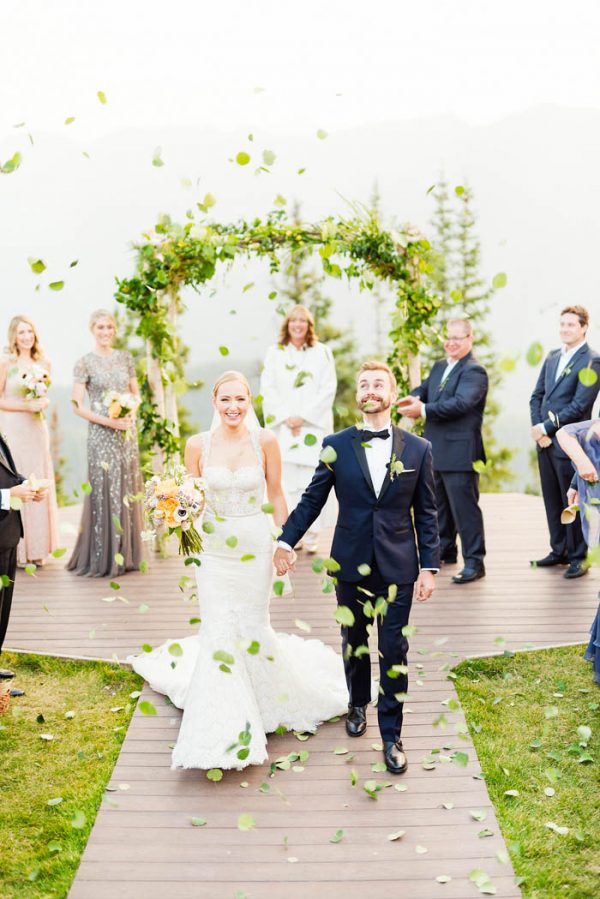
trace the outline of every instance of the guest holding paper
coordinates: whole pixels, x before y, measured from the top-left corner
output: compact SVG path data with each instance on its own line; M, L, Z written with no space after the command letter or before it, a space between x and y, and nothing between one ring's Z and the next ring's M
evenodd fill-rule
M58 546L57 522L58 518L54 474L50 450L49 435L44 413L49 403L47 394L51 381L51 364L42 352L36 327L28 316L18 315L11 320L8 331L8 345L5 356L0 359L0 428L5 434L10 445L16 468L32 482L37 482L45 487L41 501L23 508L21 514L24 533L17 546L17 564L21 568L32 562L38 566L43 565L46 559Z
M78 540L67 568L79 575L114 577L126 571L139 568L142 557L142 513L139 499L143 489L140 467L134 411L139 395L133 358L129 352L114 349L112 345L116 334L116 322L110 312L100 309L91 314L90 329L95 339L95 348L75 364L72 400L76 414L88 421L88 480L92 490L85 496ZM89 407L84 404L86 391L89 397Z
M283 484L290 513L296 507L318 463L322 440L333 431L333 405L337 384L334 360L331 350L320 342L315 332L315 322L311 313L304 305L296 305L286 315L282 323L278 344L270 347L267 353L260 383L266 427L274 431L281 446L283 469ZM316 552L321 523L320 517L311 526L304 538L304 545L308 553Z

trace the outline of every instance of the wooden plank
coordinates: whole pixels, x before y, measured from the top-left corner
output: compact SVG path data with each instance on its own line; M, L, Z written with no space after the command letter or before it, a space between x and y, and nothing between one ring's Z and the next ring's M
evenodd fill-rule
M535 570L528 562L547 553L545 516L540 499L511 493L482 497L488 542L487 578L461 588L450 581L459 566L443 566L431 602L413 605L412 620L419 630L410 640L410 681L403 736L410 767L402 779L371 771L381 757L375 709L369 711L367 733L358 741L346 737L343 720L324 725L304 743L289 734L269 737L270 758L304 750L310 752L301 772L279 771L271 778L269 765L225 773L222 783L210 784L202 772L170 770L170 747L176 739L182 713L145 687L158 712L154 718L135 713L70 894L71 899L165 899L233 899L237 889L248 899L359 899L386 899L400 895L416 899L468 899L478 892L468 877L473 867L483 868L492 877L499 897L519 897L510 865L499 865L495 852L505 847L472 744L457 737L454 728L465 720L460 710L449 712L445 703L456 695L446 672L462 658L517 649L584 642L594 613L600 577L597 571L570 583L561 578L563 569ZM195 632L188 620L197 613L178 588L181 573L190 574L178 558L152 559L149 574L131 573L119 579L123 600L102 601L113 593L105 580L77 578L64 569L65 555L30 577L19 571L7 647L90 658L123 659L146 642L154 645ZM333 619L334 597L321 593L321 578L311 571L311 560L301 555L294 581L294 595L273 599L271 617L274 628L307 636L294 622L297 618L310 624L311 634L339 650L339 630ZM67 544L73 545L78 509L60 510ZM367 778L393 783L373 802L361 788ZM243 812L252 812L258 825L247 833L237 829L237 817ZM455 748L468 755L465 769L448 760ZM436 749L436 770L424 771L421 761ZM401 828L407 832L401 841L390 842L386 835ZM472 820L472 809L486 811L485 823ZM328 842L338 828L346 832L340 844ZM192 827L191 816L206 817L206 827ZM432 725L441 712L449 720L446 728ZM477 837L485 826L495 833L490 839ZM322 555L328 554L328 533L321 538ZM350 770L358 771L359 785L351 787ZM438 885L435 876L446 873L453 879ZM333 753L338 745L348 748L347 756ZM370 652L374 666L378 662L374 640ZM269 783L269 793L259 792L261 783ZM421 856L415 850L420 844L429 850Z

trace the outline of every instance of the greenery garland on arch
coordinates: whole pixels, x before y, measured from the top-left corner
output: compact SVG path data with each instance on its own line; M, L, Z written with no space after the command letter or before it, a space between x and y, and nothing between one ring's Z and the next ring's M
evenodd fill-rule
M147 378L140 414L144 436L168 458L179 451L176 396L185 389L185 378L181 361L183 347L177 331L177 316L183 310L179 292L184 285L198 289L212 279L219 263L230 264L240 255L268 258L271 273L278 271L283 257L298 250L312 249L320 255L325 274L357 281L360 290L370 290L377 280L387 282L395 289L396 298L390 333L391 349L388 359L398 381L399 389L405 391L420 380L419 348L428 341L427 330L441 305L431 286L431 248L424 235L412 224L398 230L382 230L374 211L355 207L352 219L330 217L317 224L293 223L287 220L283 211L272 212L266 218L227 224L212 222L177 224L165 217L134 246L137 252L137 272L133 277L117 280L116 300L139 319L136 331L146 342Z

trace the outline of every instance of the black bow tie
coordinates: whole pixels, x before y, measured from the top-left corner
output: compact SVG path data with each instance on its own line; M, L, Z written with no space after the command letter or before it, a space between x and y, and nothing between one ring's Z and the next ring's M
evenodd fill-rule
M367 441L376 438L384 439L384 440L389 438L390 434L388 429L384 429L376 432L368 430L362 430L362 435L365 441Z

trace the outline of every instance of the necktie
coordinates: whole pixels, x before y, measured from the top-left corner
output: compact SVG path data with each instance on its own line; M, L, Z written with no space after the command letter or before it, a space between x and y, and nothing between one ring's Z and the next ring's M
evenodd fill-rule
M388 428L380 431L375 432L368 430L364 430L361 432L364 439L366 441L376 438L384 439L388 439L390 435Z

